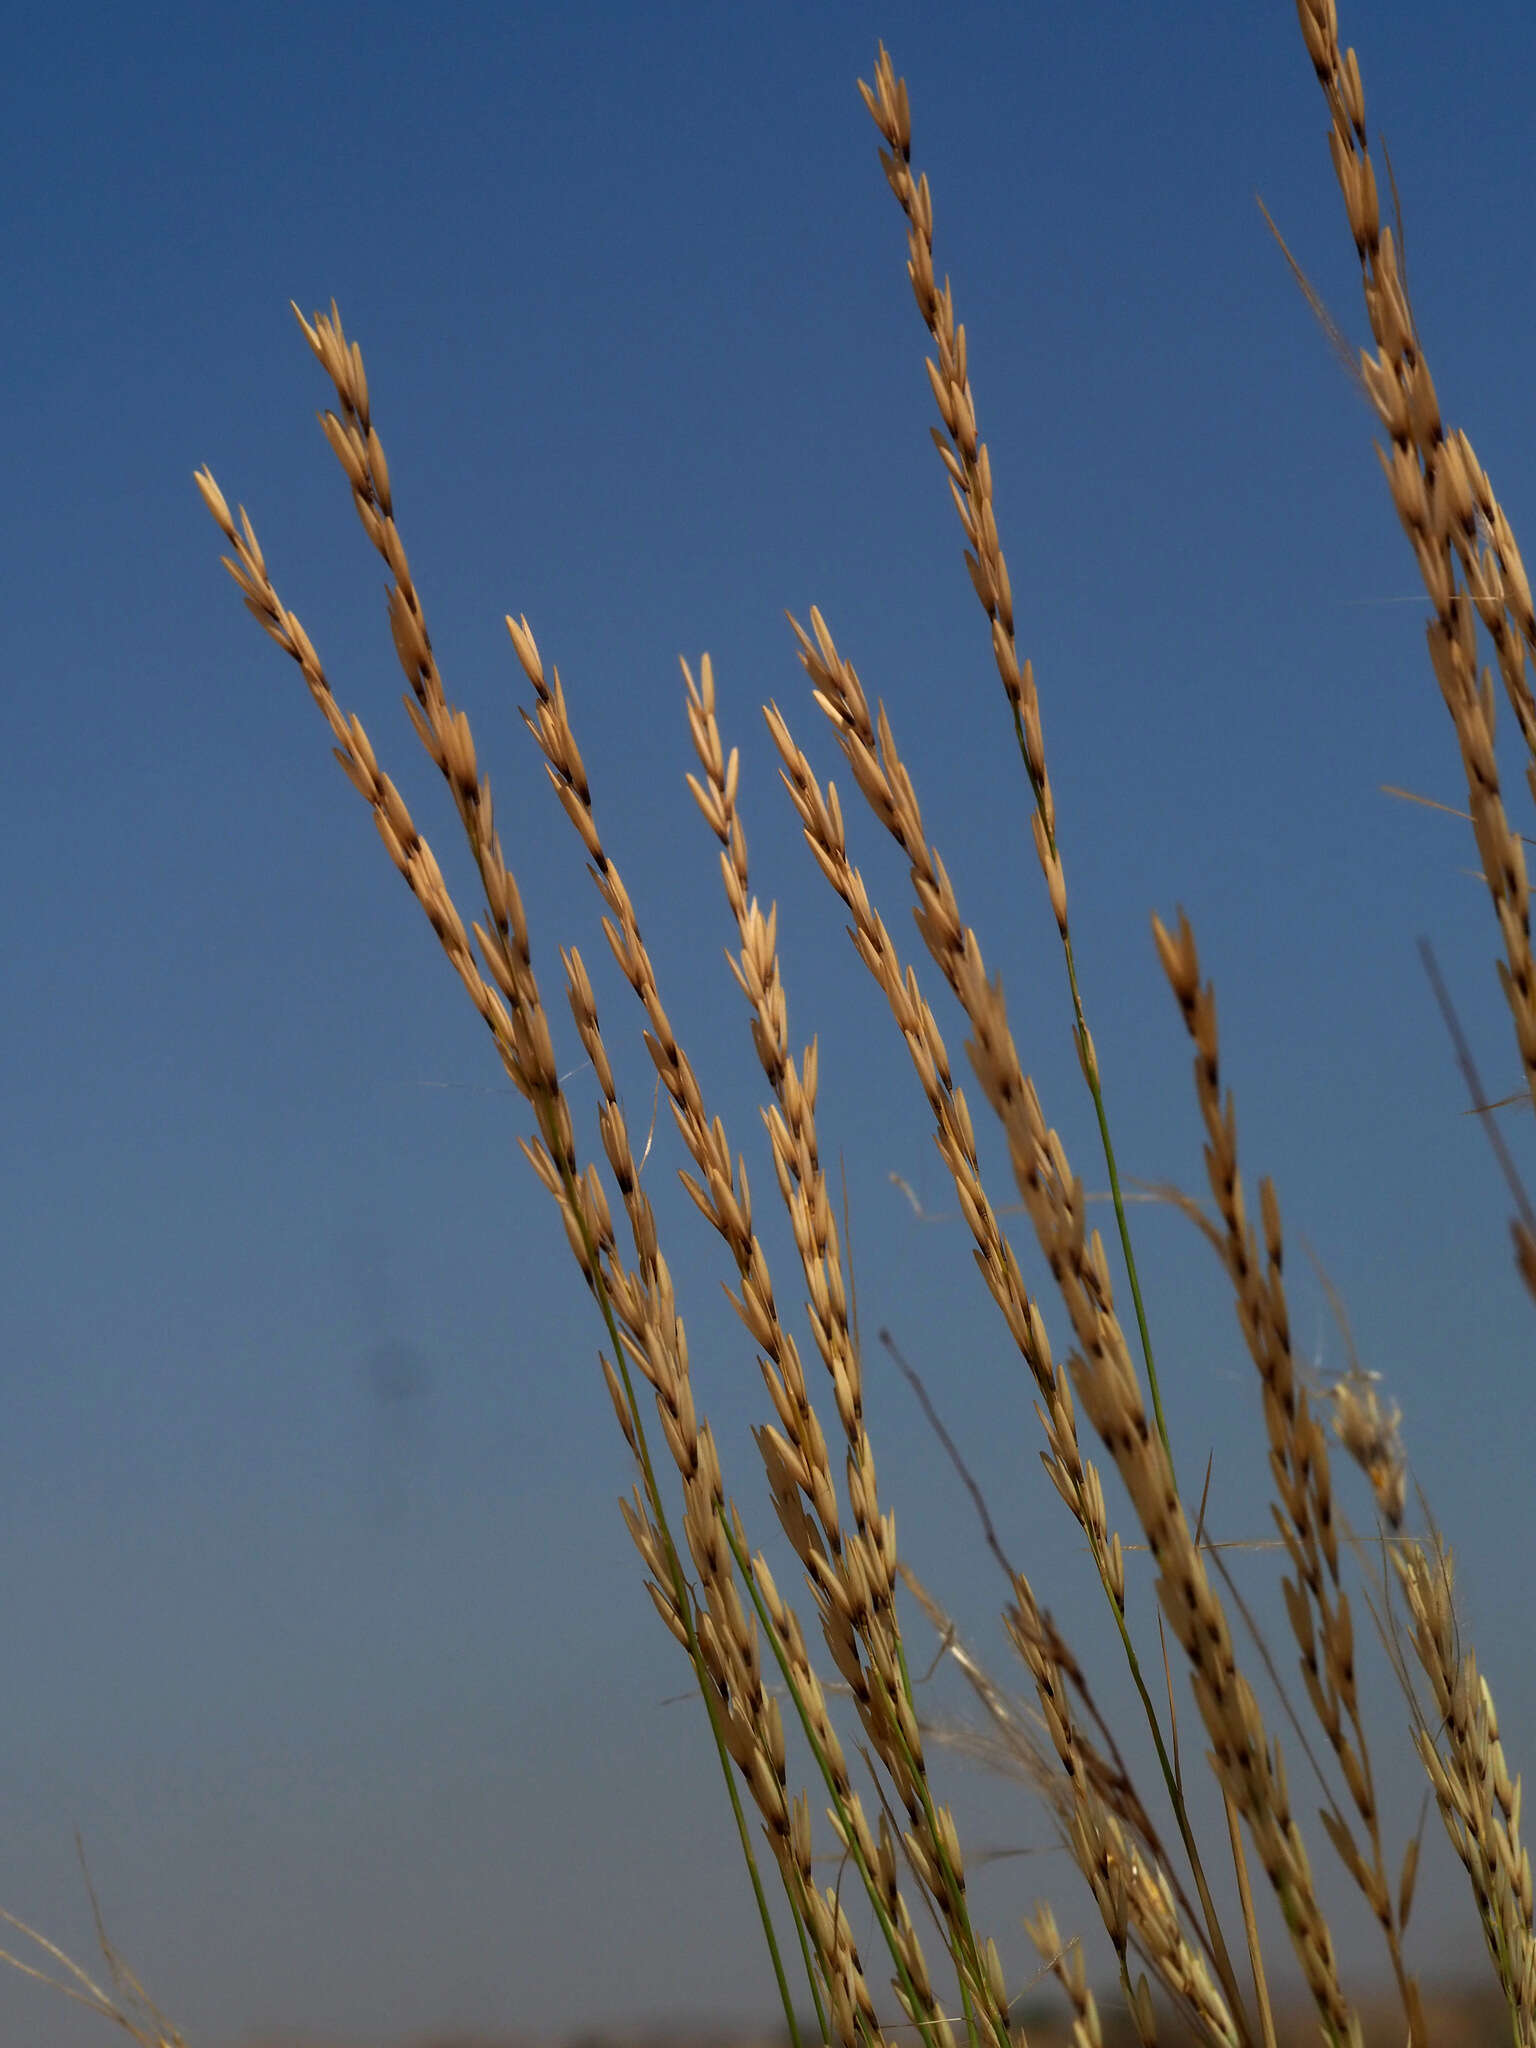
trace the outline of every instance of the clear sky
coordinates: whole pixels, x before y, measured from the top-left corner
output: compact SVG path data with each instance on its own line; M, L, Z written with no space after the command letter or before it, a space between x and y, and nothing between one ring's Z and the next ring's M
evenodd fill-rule
M433 2026L580 2026L649 2013L771 2014L773 1995L687 1674L643 1593L616 1510L627 1459L594 1364L598 1332L483 1032L331 756L298 675L244 617L190 476L207 461L252 513L285 597L461 882L443 791L408 730L381 601L382 576L313 418L331 394L287 311L336 296L369 374L397 506L452 698L468 708L555 998L558 943L579 943L642 1128L651 1081L626 995L606 956L578 847L543 784L501 615L522 612L559 665L609 843L628 875L671 1010L736 1144L748 1154L765 1214L761 1082L721 953L729 935L710 840L682 785L690 763L678 655L713 653L727 737L741 746L755 889L779 901L793 1037L820 1032L825 1155L846 1164L866 1333L887 1323L922 1367L1013 1548L1119 1698L1070 1527L1039 1471L1029 1391L971 1267L919 1096L778 787L757 706L776 696L825 773L839 769L781 614L820 603L872 693L884 696L966 912L1008 990L1028 1064L1090 1187L1102 1185L1023 793L960 538L931 442L923 339L898 217L855 88L883 34L909 89L997 485L1023 645L1036 660L1087 1003L1131 1174L1202 1187L1186 1045L1150 945L1149 912L1192 914L1215 979L1247 1170L1276 1177L1291 1238L1296 1331L1309 1356L1337 1368L1342 1346L1301 1246L1312 1245L1348 1303L1365 1363L1387 1375L1425 1484L1457 1548L1466 1610L1518 1766L1536 1724L1523 1579L1531 1549L1529 1304L1513 1282L1505 1203L1415 954L1432 936L1495 1094L1519 1084L1489 912L1456 821L1379 793L1385 782L1461 801L1460 771L1423 648L1425 605L1373 454L1373 420L1339 369L1254 205L1260 192L1348 335L1365 332L1325 119L1290 5L31 8L10 17L0 171L7 519L0 1639L6 1648L1 1904L90 1951L74 1829L118 1942L191 2040L219 2048L276 2028L403 2039ZM1420 323L1448 419L1463 424L1534 560L1536 141L1521 96L1536 64L1536 15L1504 4L1447 19L1423 0L1352 0L1342 27L1386 131ZM1186 1471L1215 1456L1209 1523L1223 1537L1267 1532L1258 1404L1221 1277L1186 1223L1136 1212L1172 1425ZM1002 1589L961 1493L894 1372L872 1346L867 1404L903 1548L1006 1673ZM664 1117L649 1171L692 1333L700 1392L756 1536L770 1534L747 1427L764 1411L714 1248L672 1179L680 1147ZM984 1919L1021 1962L1018 1915L1048 1890L1075 1928L1093 1908L1012 1788L950 1774L968 1840L1041 1853L977 1868ZM1431 1966L1481 1962L1436 1824L1420 1929ZM105 2037L45 1994L0 1976L0 2039L75 2044ZM909 936L901 865L851 801L853 848ZM1422 1786L1384 1737L1379 1762L1401 1836Z

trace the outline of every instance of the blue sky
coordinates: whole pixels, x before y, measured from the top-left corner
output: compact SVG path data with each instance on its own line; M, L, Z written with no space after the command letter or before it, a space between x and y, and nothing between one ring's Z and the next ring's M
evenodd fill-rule
M1091 1188L1101 1182L1004 710L938 462L900 225L855 88L883 35L907 80L990 453L1023 644L1036 661L1087 1002L1126 1170L1201 1188L1187 1050L1149 940L1149 911L1189 907L1218 996L1246 1167L1279 1184L1300 1344L1327 1370L1343 1360L1303 1238L1348 1300L1361 1353L1403 1403L1416 1468L1457 1548L1466 1611L1518 1767L1536 1714L1536 1669L1508 1561L1530 1551L1530 1324L1507 1259L1505 1206L1414 951L1432 937L1494 1094L1518 1085L1467 828L1379 794L1385 782L1460 802L1457 754L1424 654L1416 576L1372 454L1372 422L1309 316L1253 201L1259 191L1351 338L1365 326L1318 94L1289 5L458 9L35 10L14 22L4 87L1 375L8 470L4 1157L0 1501L8 1770L0 1903L88 1952L76 1827L118 1943L194 2041L222 2048L273 2027L390 2040L438 2025L572 2027L645 2014L765 2015L773 1994L683 1665L652 1615L613 1503L630 1478L594 1362L598 1332L472 1011L388 864L297 677L242 614L190 476L203 461L252 513L277 581L459 882L442 796L404 721L374 560L313 417L329 396L287 309L338 302L365 354L400 517L451 695L470 712L553 994L557 943L582 945L642 1125L652 1082L570 833L541 780L502 614L524 612L566 685L608 841L632 885L672 1015L766 1200L772 1185L711 845L681 781L691 763L676 657L710 650L741 776L756 891L779 901L793 1037L821 1034L823 1153L847 1164L862 1322L898 1333L985 1483L1006 1538L1117 1699L1072 1532L1040 1474L1030 1397L974 1275L902 1052L793 826L756 707L776 697L827 775L835 768L781 614L819 603L896 732L1047 1107ZM1536 145L1510 94L1536 58L1529 11L1490 5L1454 37L1437 7L1344 8L1404 196L1410 283L1447 418L1468 428L1518 532L1530 532ZM1174 1438L1189 1470L1215 1455L1210 1524L1223 1537L1266 1533L1257 1401L1219 1273L1177 1217L1136 1215ZM868 1410L907 1556L1001 1668L1000 1595L967 1505L887 1361L870 1348ZM650 1168L706 1404L755 1535L770 1534L748 1432L763 1403L662 1119ZM1084 1930L1093 1911L1028 1800L954 1767L952 1794L974 1845L1039 1853L977 1867L983 1917L1022 1964L1018 1917L1044 1891ZM1420 1931L1429 1968L1481 1961L1434 1819ZM0 1978L0 2034L73 2046L102 2032L30 1987ZM850 805L856 855L904 933L902 867ZM1377 1762L1402 1839L1421 1785L1387 1740ZM1272 1559L1239 1566L1264 1613Z

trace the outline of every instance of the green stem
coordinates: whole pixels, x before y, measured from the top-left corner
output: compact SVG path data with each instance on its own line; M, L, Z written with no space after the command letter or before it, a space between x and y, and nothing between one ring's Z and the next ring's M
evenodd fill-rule
M948 1897L954 1934L948 1941L967 2018L968 2038L976 2042L976 2025L966 1980L973 1982L984 2006L993 2007L987 2017L997 2040L1006 2047L1008 2037L1007 2014L996 2010L959 1877L949 1864L924 1770L920 1769L894 1713L891 1720L901 1741L910 1779L918 1790ZM915 1716L910 1672L901 1633L892 1629L905 1697ZM883 1687L879 1672L871 1669L872 1680Z
M1122 1608L1101 1568L1100 1576L1122 1643L1124 1652L1153 1739L1162 1774L1205 1917L1212 1957L1236 2023L1248 2032L1241 1994L1209 1888L1181 1789L1166 1748L1160 1725L1144 1680Z
M830 2030L827 2015L823 2005L808 1941L804 1918L797 1901L791 1897L790 1902L802 1957L802 1963L806 1973L822 2042L830 2042Z
M1096 1059L1087 1029L1070 933L1063 927L1061 937L1074 1016L1075 1035L1081 1065L1094 1104L1122 1252L1126 1268L1158 1433L1172 1468L1173 1460L1149 1329ZM1059 855L1054 832L1046 816L1042 789L1031 766L1020 713L1015 705L1013 715L1017 743L1052 856Z
M722 1506L717 1509L721 1525L771 1649L834 1808L845 1844L864 1886L907 1999L909 2012L925 2037L931 2038L931 2023L915 2018L923 2003L904 1960L898 1938L873 1873L868 1868L858 1838L794 1678L777 1629L763 1599L750 1563Z
M702 1696L774 1972L792 2048L803 2048L776 1934L719 1719L697 1631L693 1600L672 1534L646 1440L643 1421L618 1328L577 1188L561 1147L550 1142L554 1132L544 1132L546 1148L559 1165L568 1208L576 1219L591 1277L591 1287L603 1317L628 1402L647 1499L663 1541L674 1594L685 1625L688 1652ZM807 1955L807 1969L825 2039L825 2021Z
M1098 1068L1086 1022L1070 933L1063 927L1061 938L1074 1017L1074 1031L1082 1068L1094 1105L1157 1428L1172 1475L1176 1470L1164 1412L1152 1343ZM1214 1961L1235 2018L1242 2022L1243 2004L1178 1782L1119 1602L1099 1561L1101 1578L1153 1739L1162 1773L1205 1916ZM1042 790L1031 765L1020 713L1015 705L1013 717L1018 747L1052 856L1057 857L1057 843L1046 813Z

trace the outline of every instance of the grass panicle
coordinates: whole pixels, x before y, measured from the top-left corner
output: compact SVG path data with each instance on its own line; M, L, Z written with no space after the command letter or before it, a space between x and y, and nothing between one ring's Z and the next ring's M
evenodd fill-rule
M624 1512L663 1622L690 1654L722 1746L756 1803L798 1928L822 2030L844 2043L880 2039L883 2022L837 1894L816 1891L809 1805L790 1791L784 1725L761 1663L765 1640L829 1800L828 1824L868 1896L903 2015L932 2040L1024 2041L993 1945L972 1926L958 1831L934 1791L896 1598L904 1582L975 1690L1000 1744L1043 1794L1110 1939L1125 2008L1141 2040L1157 2038L1153 1979L1197 2038L1231 2048L1276 2038L1246 1853L1267 1879L1327 2041L1362 2040L1276 1739L1239 1656L1217 1579L1237 1592L1180 1488L1069 914L1066 870L1034 667L1022 651L963 325L934 267L934 194L912 163L911 99L883 47L863 95L907 230L907 276L934 352L926 369L942 425L934 431L1028 784L1034 846L1063 951L1074 1036L1100 1134L1132 1313L1129 1330L1080 1179L1024 1065L1002 994L926 825L888 710L870 699L818 606L791 624L800 661L860 798L907 859L918 937L965 1025L968 1068L1006 1141L1014 1186L1055 1288L1071 1341L1063 1368L986 1183L970 1104L914 962L904 957L849 851L849 822L776 703L765 715L804 838L909 1054L987 1288L1037 1389L1048 1477L1086 1541L1157 1752L1180 1852L1173 1856L1092 1697L1077 1654L984 1522L1011 1584L1006 1626L1035 1692L1022 1719L901 1560L866 1421L847 1249L821 1156L817 1041L793 1050L776 915L751 893L737 749L725 745L710 657L682 671L696 768L687 784L716 844L751 1043L770 1095L763 1117L833 1418L825 1422L800 1347L782 1317L742 1158L706 1100L662 1000L635 906L602 835L565 693L523 618L507 625L535 703L527 716L555 794L587 855L610 948L643 1013L642 1036L691 1163L683 1182L731 1257L734 1307L756 1350L771 1413L755 1433L775 1514L812 1599L837 1689L857 1714L875 1800L873 1825L798 1618L726 1496L714 1439L695 1411L685 1336L581 954L563 952L567 1002L600 1088L600 1150L624 1211L634 1264L622 1260L601 1173L579 1162L515 883L503 864L467 718L449 707L400 535L360 354L333 311L302 326L338 397L322 421L367 534L390 569L389 620L417 734L446 779L485 888L478 965L436 865L354 719L341 718L304 631L277 599L247 517L236 527L210 474L198 477L249 608L299 665L338 742L337 754L483 1017L539 1128L526 1148L610 1327L605 1379L642 1480ZM1532 1884L1490 1691L1450 1627L1449 1560L1437 1540L1401 1539L1408 1488L1397 1413L1361 1370L1311 1397L1291 1341L1279 1196L1266 1179L1250 1219L1220 1062L1214 999L1184 914L1153 936L1190 1036L1213 1216L1180 1194L1223 1265L1258 1381L1289 1622L1308 1714L1323 1736L1332 1782L1282 1686L1279 1699L1325 1787L1321 1830L1379 1926L1412 2045L1428 2039L1405 1939L1419 1852L1415 1835L1396 1878L1379 1808L1345 1564L1366 1554L1335 1503L1327 1429L1365 1473L1408 1625L1378 1575L1363 1596L1391 1642L1416 1744L1453 1845L1468 1872L1517 2043L1533 2042ZM1493 684L1475 668L1479 620L1535 764L1536 706L1524 674L1536 624L1514 535L1464 434L1445 433L1391 229L1380 224L1358 60L1340 47L1332 0L1299 0L1300 29L1331 114L1330 148L1358 253L1376 354L1362 358L1361 382L1392 442L1382 464L1435 610L1427 645L1465 765L1472 827L1501 933L1500 976L1528 1081L1536 1094L1536 1003L1523 849L1506 816L1493 745ZM1155 1566L1159 1619L1183 1658L1223 1801L1254 1997L1243 1997L1185 1797L1172 1667L1160 1711L1143 1677L1121 1533L1111 1525L1103 1470L1080 1436L1080 1412L1092 1427ZM1052 1906L1040 1904L1029 1929L1085 2043L1102 2038L1080 1951L1063 1950ZM647 1454L629 1364L648 1382L682 1491L687 1582ZM953 1975L955 2010L946 2011L917 1938L915 1905L939 1932ZM1517 1218L1517 1256L1536 1272L1536 1242Z

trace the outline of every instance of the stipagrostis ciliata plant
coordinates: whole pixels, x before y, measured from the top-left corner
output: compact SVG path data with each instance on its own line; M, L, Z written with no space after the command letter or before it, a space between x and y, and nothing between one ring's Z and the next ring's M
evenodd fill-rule
M1467 1875L1516 2048L1536 2048L1536 1954L1530 1869L1492 1693L1454 1622L1450 1559L1427 1515L1413 1519L1396 1417L1368 1376L1352 1372L1321 1402L1304 1386L1290 1329L1280 1198L1267 1179L1246 1196L1212 995L1187 918L1153 919L1153 940L1190 1039L1211 1199L1184 1203L1223 1268L1257 1380L1293 1645L1328 1784L1317 1836L1302 1826L1261 1682L1169 1431L1070 910L1069 858L1077 820L1058 816L1037 681L1022 646L955 291L936 267L937 213L927 176L915 168L909 95L883 48L862 93L906 237L908 274L926 336L938 448L1019 761L1020 791L1059 939L1065 998L1113 1199L1115 1258L1086 1217L1083 1182L1027 1072L1001 990L933 839L895 727L816 607L791 624L799 660L861 802L904 855L924 960L903 949L854 864L840 791L817 777L789 714L770 703L766 725L807 844L909 1056L988 1291L1037 1393L1046 1471L1096 1568L1102 1607L1071 1620L1120 1644L1160 1782L1139 1787L1089 1691L1074 1646L1027 1575L1013 1567L1006 1625L1035 1695L1035 1731L1022 1736L994 1682L956 1651L984 1709L1029 1751L1041 1790L1108 1938L1134 2036L1253 2048L1277 2039L1253 1894L1272 1891L1324 2040L1340 2048L1364 2036L1312 1867L1323 1835L1377 1922L1412 2048L1431 2042L1407 1938L1420 1838L1395 1839L1378 1806L1369 1735L1392 1703L1363 1697L1353 1647L1362 1574L1438 1812ZM782 1586L751 1532L763 1474L724 1475L590 975L574 946L560 952L561 996L600 1096L595 1128L562 1086L551 967L506 864L468 717L450 701L401 533L360 350L334 308L300 323L336 398L322 423L366 533L389 570L388 617L416 735L442 773L474 863L482 905L466 916L359 719L338 706L318 652L279 594L248 516L232 513L210 470L196 478L249 611L299 668L346 774L474 1005L533 1121L523 1152L556 1206L603 1331L602 1372L635 1472L623 1515L659 1618L691 1668L793 2037L868 2048L897 2037L998 2048L1030 2038L994 1942L973 1916L962 1845L915 1701L909 1606L944 1622L904 1565L867 1425L845 1218L822 1154L816 1046L792 1043L774 913L754 895L738 798L738 752L723 733L710 657L684 667L693 799L717 845L738 983L763 1084L773 1183L793 1230L794 1273L772 1274L747 1172L680 1039L583 765L574 706L525 617L506 621L547 778L588 860L608 942L639 1009L644 1042L689 1158L684 1184L723 1245L732 1299L756 1357L765 1401L756 1446L800 1584ZM1359 62L1340 45L1333 0L1298 0L1300 35L1325 98L1330 152L1359 261L1371 342L1358 371L1380 426L1382 471L1430 601L1428 668L1451 715L1523 1078L1536 1100L1536 990L1523 845L1508 819L1493 740L1499 687L1536 764L1536 617L1516 541L1468 438L1445 425L1378 192ZM1099 2004L1058 1916L1080 1917L1082 1898L1035 1905L1030 1931L1081 2048L1104 2039ZM1197 1838L1178 1754L1175 1690L1158 1679L1160 1629L1185 1677L1227 1823L1217 1840ZM981 1105L1005 1135L1013 1187L1055 1287L1049 1306L1029 1290L977 1155ZM1333 1490L1338 1448L1362 1468L1381 1543L1353 1548ZM966 1080L930 1004L940 980L963 1020ZM1156 1566L1154 1610L1128 1590L1125 1552L1146 1546ZM1524 1212L1513 1223L1514 1258L1536 1297L1536 1237ZM808 1299L810 1345L789 1327L787 1294ZM813 1865L831 1848L839 1881L822 1884Z

